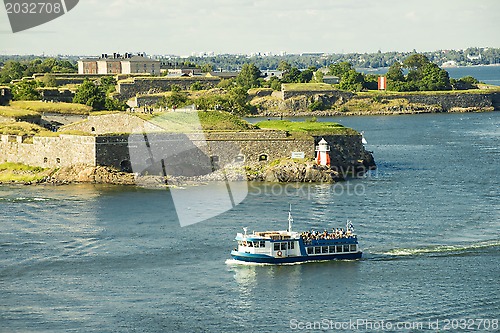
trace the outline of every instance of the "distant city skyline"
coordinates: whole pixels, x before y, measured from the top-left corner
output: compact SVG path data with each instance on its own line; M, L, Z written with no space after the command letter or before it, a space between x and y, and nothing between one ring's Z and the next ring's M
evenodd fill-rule
M156 0L82 0L72 11L50 22L26 31L12 34L5 8L0 9L0 54L95 55L106 53L145 52L149 54L171 54L186 57L194 53L233 54L271 53L275 54L326 53L365 53L396 51L405 52L415 50L421 52L445 49L464 49L470 47L500 47L500 21L497 16L500 11L500 0L422 0L416 1L382 0L377 1L317 0L302 1L296 0L194 0L190 1Z

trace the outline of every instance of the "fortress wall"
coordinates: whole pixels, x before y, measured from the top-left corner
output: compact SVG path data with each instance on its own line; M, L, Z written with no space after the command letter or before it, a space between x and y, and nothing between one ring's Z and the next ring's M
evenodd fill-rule
M444 110L448 111L453 108L491 108L493 105L493 94L479 93L458 93L436 94L424 94L399 94L395 95L391 94L382 97L386 99L406 98L411 103L417 103L429 105L441 105Z
M317 95L328 96L331 98L336 99L343 98L341 99L348 100L353 98L354 94L349 92L334 90L303 91L292 91L282 90L282 99L285 100L295 97L300 96L313 97Z
M26 137L7 135L2 135L0 145L0 162L6 162L21 163L33 166L46 167L57 167L70 166L78 164L95 165L95 138L90 136L61 135L58 137L32 137L32 143L26 143Z
M146 137L142 134L106 136L86 136L64 135L57 137L33 137L33 143L26 143L25 137L2 135L0 143L0 162L13 162L44 167L58 167L79 165L83 164L93 166L111 166L124 171L145 172L151 175L162 175L164 166L168 174L191 176L209 173L228 164L240 162L247 165L258 163L261 155L265 155L268 162L283 158L290 158L293 152L303 152L306 158L315 158L315 146L323 137L331 145L331 164L342 168L360 165L359 160L365 159L367 155L361 142L361 136L348 136L342 135L324 136L296 139L280 131L264 131L260 132L216 132L186 134L149 133Z
M293 138L280 131L268 131L258 133L236 132L230 133L220 132L216 133L210 132L206 133L184 134L150 133L145 137L141 134L96 138L96 164L111 166L121 169L128 165L136 172L141 172L145 169L149 175L162 175L164 166L168 175L174 173L187 176L212 172L212 168L220 168L238 161L242 161L247 165L259 162L260 155L266 155L268 162L278 159L291 157L292 152L303 152L306 158L315 158L315 144L324 137L331 146L331 160L333 165L343 168L362 165L361 160L367 160L367 154L362 144L360 135L339 135L315 137L300 139Z
M196 77L174 78L162 77L144 78L132 78L125 81L118 82L118 88L117 90L119 94L117 97L121 100L127 100L139 94L150 94L164 92L171 90L172 85L180 86L183 90L188 90L193 83L198 82L202 83L211 87L215 87L220 82L220 78Z

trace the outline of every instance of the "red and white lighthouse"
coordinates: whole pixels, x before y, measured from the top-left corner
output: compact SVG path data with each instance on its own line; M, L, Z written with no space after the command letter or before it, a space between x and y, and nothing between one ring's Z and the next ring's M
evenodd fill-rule
M327 142L323 137L318 144L315 149L317 153L316 160L317 164L325 166L330 166L330 157L329 155L330 147Z
M379 76L378 79L378 90L386 90L387 86L387 80L385 76Z

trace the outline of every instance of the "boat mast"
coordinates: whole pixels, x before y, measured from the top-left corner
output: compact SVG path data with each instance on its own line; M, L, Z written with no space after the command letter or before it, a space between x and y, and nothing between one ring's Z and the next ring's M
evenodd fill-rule
M289 210L288 223L288 232L292 232L292 227L293 219L291 213L291 203L290 206Z

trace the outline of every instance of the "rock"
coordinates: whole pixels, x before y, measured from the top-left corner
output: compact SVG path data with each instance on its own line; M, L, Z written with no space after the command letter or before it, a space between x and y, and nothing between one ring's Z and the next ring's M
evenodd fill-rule
M338 173L326 166L319 166L313 161L296 161L289 159L286 160L282 160L279 164L268 166L264 172L263 179L270 182L326 182L331 183L340 178L339 177Z

